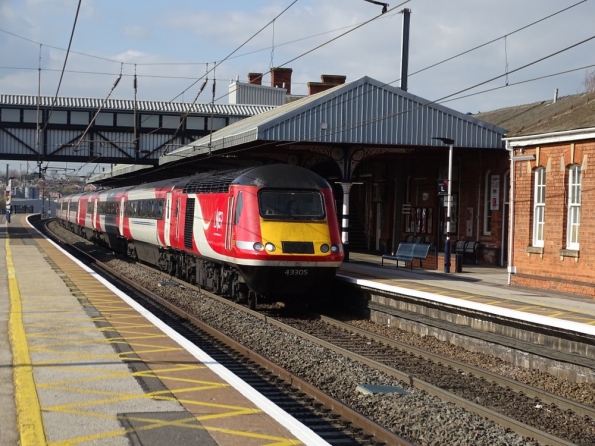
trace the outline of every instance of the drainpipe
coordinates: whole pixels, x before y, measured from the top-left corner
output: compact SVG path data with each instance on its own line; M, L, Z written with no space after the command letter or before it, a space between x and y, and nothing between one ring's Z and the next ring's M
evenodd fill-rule
M476 241L479 242L480 238L480 226L481 222L480 209L481 202L482 182L482 160L481 151L478 151L479 162L478 175L478 189L477 200L476 223Z
M506 141L506 149L509 153L510 161L510 183L509 206L509 210L508 251L507 267L508 275L508 285L511 286L511 275L516 272L516 268L513 264L513 235L514 226L515 188L516 179L515 172L515 164L513 159L514 155L514 148L510 146L509 141Z

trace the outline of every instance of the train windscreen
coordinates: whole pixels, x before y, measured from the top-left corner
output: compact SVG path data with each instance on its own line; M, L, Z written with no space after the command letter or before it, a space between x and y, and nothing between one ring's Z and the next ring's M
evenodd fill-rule
M288 220L324 220L326 217L322 195L317 191L268 190L264 189L258 194L260 215L265 219Z

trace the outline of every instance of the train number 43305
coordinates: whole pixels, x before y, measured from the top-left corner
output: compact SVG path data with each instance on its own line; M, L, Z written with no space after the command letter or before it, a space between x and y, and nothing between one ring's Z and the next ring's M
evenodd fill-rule
M308 274L308 269L286 269L284 274L287 276L307 276Z

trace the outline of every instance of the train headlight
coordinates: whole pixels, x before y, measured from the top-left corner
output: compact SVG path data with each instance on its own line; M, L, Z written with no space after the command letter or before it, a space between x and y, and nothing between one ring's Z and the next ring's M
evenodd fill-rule
M322 244L320 248L321 252L324 253L328 253L330 248L328 244Z
M259 242L255 242L253 246L254 250L258 251L262 251L264 250L264 246L263 244Z
M267 243L266 243L265 247L268 252L271 252L275 251L276 248L274 244L269 242Z
M338 245L336 245L332 244L330 250L331 248L331 252L336 253L338 253L340 249Z

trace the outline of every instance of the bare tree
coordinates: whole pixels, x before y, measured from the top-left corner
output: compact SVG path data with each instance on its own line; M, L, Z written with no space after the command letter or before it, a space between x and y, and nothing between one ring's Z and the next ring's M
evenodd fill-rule
M586 71L585 76L583 83L586 92L595 92L595 69L591 71Z

